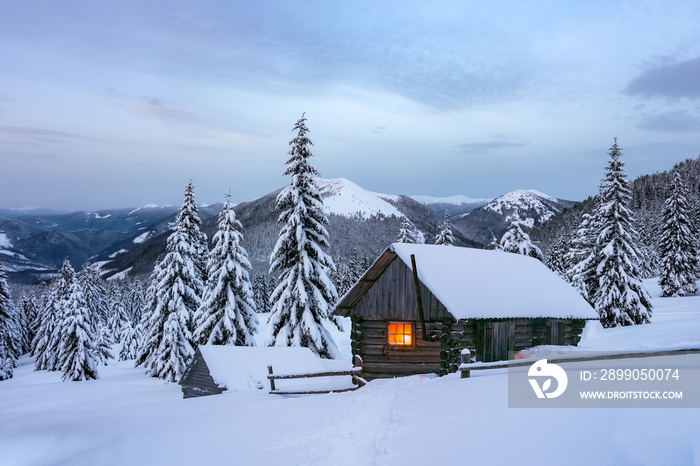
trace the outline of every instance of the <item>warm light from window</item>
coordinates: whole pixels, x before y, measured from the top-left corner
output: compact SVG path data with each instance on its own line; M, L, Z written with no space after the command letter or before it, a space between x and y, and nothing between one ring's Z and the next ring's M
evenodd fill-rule
M388 341L390 345L407 346L411 346L413 343L413 331L411 323L389 323L388 330Z

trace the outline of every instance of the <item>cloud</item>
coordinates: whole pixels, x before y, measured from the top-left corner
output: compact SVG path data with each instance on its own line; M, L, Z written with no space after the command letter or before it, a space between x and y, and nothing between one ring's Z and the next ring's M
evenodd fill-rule
M77 134L43 129L39 128L26 127L6 126L0 125L0 142L13 144L32 145L38 145L50 143L65 143L75 141L80 141L93 140L93 138Z
M696 98L700 97L700 57L693 59L666 65L661 65L646 71L631 81L623 91L629 95L639 95L645 97L659 96L677 98L685 97L690 98Z
M202 117L194 112L173 107L167 105L163 99L157 98L147 98L145 102L139 103L134 105L134 109L139 113L144 115L153 117L170 122L181 123L194 123L201 124L205 122Z
M667 132L691 132L700 131L700 118L684 110L653 115L645 116L638 125L639 128L649 130Z
M463 153L475 155L479 155L488 154L500 149L517 148L526 146L528 143L520 142L498 141L491 141L493 142L473 143L466 143L458 146L458 150Z

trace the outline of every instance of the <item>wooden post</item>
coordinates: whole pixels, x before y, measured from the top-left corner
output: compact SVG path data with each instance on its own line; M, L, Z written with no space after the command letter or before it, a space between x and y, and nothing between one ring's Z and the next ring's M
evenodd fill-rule
M421 332L423 341L428 341L427 338L426 326L425 322L423 309L417 270L415 255L411 253L411 260L413 272L414 284L416 292L418 308L421 325Z
M275 389L275 380L271 378L270 379L270 383L271 391L274 391ZM272 365L268 365L268 372L271 376L273 374L273 370Z
M461 352L461 362L462 364L466 364L471 363L471 354L470 350L465 348ZM461 372L461 378L470 378L470 370L466 369L462 369Z

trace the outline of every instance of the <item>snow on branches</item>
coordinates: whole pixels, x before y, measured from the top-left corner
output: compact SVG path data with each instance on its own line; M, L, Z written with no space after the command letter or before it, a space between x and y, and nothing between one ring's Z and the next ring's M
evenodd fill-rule
M307 160L312 156L310 149L311 143L303 114L293 127L296 135L290 142L291 147L284 175L291 175L291 184L282 190L276 199L276 209L281 212L278 221L283 224L270 260L270 274L279 273L278 283L271 295L272 307L265 340L267 346L303 346L326 358L335 358L339 352L327 328L330 309L337 299L337 291L328 275L335 267L333 260L323 249L328 247L327 219L324 210L323 201L315 181L319 173Z

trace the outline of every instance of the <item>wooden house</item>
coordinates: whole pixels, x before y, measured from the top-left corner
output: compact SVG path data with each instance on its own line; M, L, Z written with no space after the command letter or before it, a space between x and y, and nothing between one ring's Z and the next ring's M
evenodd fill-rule
M511 253L455 247L395 243L390 246L339 301L333 311L333 315L350 317L352 322L351 338L353 353L363 357L365 378L372 379L433 372L443 374L455 371L459 362L459 350L466 348L475 353L476 360L486 362L504 360L519 350L543 344L562 345L576 345L586 321L598 318L597 313L573 288L536 259Z

